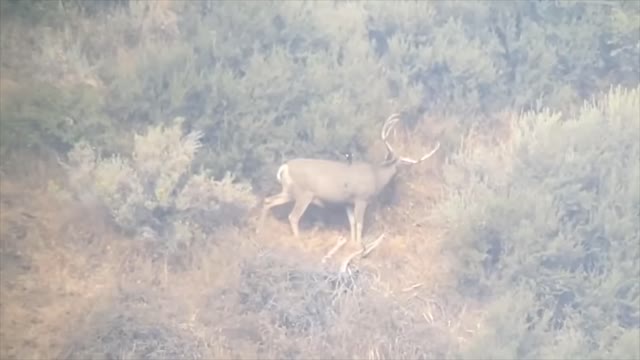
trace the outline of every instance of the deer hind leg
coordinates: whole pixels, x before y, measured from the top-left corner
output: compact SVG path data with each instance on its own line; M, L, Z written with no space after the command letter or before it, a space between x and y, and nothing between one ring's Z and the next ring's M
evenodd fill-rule
M265 198L263 202L263 206L258 223L258 226L255 228L257 233L262 227L267 214L271 208L291 202L293 199L289 193L283 191L280 193L270 197Z
M354 206L353 214L354 214L356 238L356 242L360 244L365 252L366 248L362 240L363 227L364 217L366 211L367 205L367 201L355 201Z
M301 193L296 196L296 201L294 207L288 216L292 231L295 237L299 239L299 223L300 219L306 210L313 200L313 194L307 193Z

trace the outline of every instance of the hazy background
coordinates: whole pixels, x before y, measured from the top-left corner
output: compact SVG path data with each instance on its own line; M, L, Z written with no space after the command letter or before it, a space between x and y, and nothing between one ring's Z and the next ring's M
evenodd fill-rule
M640 359L640 3L633 1L370 1L62 1L0 0L0 359L346 358L389 359L463 358L468 359ZM403 169L367 212L365 242L385 233L384 243L365 259L355 259L347 273L338 272L340 261L359 246L350 243L325 265L319 260L349 228L343 209L310 209L302 219L302 239L293 238L286 218L290 205L273 211L260 235L253 233L261 199L280 190L274 174L282 162L299 156L344 160L339 153L352 151L356 160L381 161L385 151L378 134L385 117L399 111L403 119L391 141L403 155L416 157L440 141L440 151L423 164Z

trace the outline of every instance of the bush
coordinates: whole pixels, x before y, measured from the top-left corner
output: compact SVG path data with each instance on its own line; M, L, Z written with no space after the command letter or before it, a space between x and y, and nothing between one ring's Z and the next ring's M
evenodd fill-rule
M254 348L266 358L347 358L416 359L445 358L454 346L447 333L450 329L445 323L449 318L429 324L424 321L425 304L417 299L405 302L394 296L380 296L375 275L363 269L359 270L352 275L330 270L298 253L271 248L265 252L249 256L242 263L239 277L233 277L223 288L212 291L208 296L207 309L200 317L207 328L234 329L233 335L226 338L234 354L226 357L247 358L261 357L246 352L241 344L245 341L243 334L254 333L249 342L249 347ZM455 308L452 300L447 306L447 311ZM402 339L402 341L392 341L388 339Z
M104 158L86 142L78 142L68 154L69 164L65 164L71 187L77 196L86 198L89 193L108 209L116 223L124 230L140 235L152 236L168 241L191 242L220 227L239 223L243 216L256 202L250 185L236 181L230 173L218 180L208 175L206 171L192 172L192 164L197 151L201 146L200 140L202 133L195 131L183 136L182 127L183 119L177 118L172 125L151 127L144 135L134 135L134 150L130 156L114 155Z
M490 302L487 329L466 355L517 358L586 358L639 358L640 302L640 248L638 244L640 207L640 123L640 87L627 91L617 87L595 101L585 104L575 118L564 118L561 114L548 110L523 114L513 122L512 138L500 146L468 152L463 149L444 169L450 192L450 199L439 206L444 220L450 224L450 236L445 243L449 254L457 260L459 291Z
M489 2L360 3L246 2L122 2L117 6L90 6L82 2L66 2L61 6L38 2L3 3L2 54L3 77L30 78L52 84L54 95L27 91L9 96L6 104L25 103L26 107L2 109L3 147L16 147L24 136L34 145L43 137L64 151L83 136L108 151L123 152L132 144L128 134L158 125L158 120L184 115L189 127L203 132L203 148L195 162L211 169L218 178L230 170L259 187L271 179L278 163L295 156L333 156L336 149L366 153L384 116L402 109L410 119L422 118L424 113L454 112L465 127L474 122L491 120L491 113L509 107L535 109L544 106L563 106L613 84L637 85L639 72L634 60L640 54L637 18L640 8L635 2L605 3L516 2L506 5Z

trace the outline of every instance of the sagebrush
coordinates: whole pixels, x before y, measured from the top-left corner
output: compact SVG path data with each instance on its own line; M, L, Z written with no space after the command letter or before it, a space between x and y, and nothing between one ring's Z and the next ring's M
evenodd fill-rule
M200 145L201 132L193 131L185 135L182 130L183 120L178 118L171 126L153 126L144 134L135 134L133 152L127 155L117 154L104 157L87 142L78 142L68 154L68 162L65 166L73 194L80 198L95 200L106 206L115 221L123 230L139 234L151 234L159 239L189 241L191 236L186 236L185 231L203 234L229 224L240 224L247 211L256 205L256 199L249 184L237 181L231 172L219 179L215 179L204 170L193 171L193 162Z

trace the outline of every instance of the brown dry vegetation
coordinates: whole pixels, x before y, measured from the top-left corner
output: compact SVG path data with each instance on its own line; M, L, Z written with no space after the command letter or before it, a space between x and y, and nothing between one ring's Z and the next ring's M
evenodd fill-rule
M310 211L303 221L304 239L293 240L285 217L288 207L275 211L260 236L253 235L252 225L213 236L205 246L190 249L179 258L150 255L153 244L128 238L118 232L104 212L71 199L59 198L49 185L51 180L61 181L57 170L46 161L30 159L21 171L12 171L12 176L3 176L0 189L1 266L0 297L0 359L90 358L344 358L406 358L443 356L474 333L479 321L478 307L451 296L447 262L439 253L442 231L429 222L430 208L440 195L435 163L403 171L393 187L370 209L366 234L367 240L382 232L386 234L383 244L365 259L354 261L346 275L338 272L339 261L358 247L350 243L325 265L320 259L348 229L343 211L324 214L317 210Z

